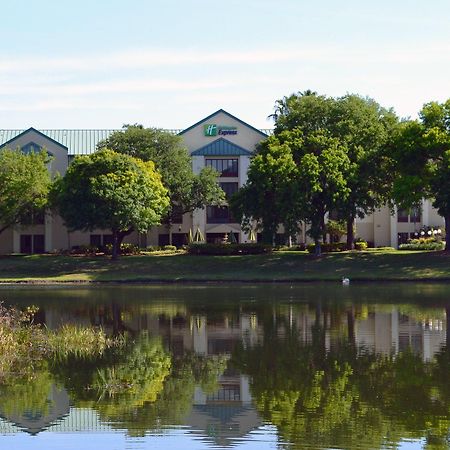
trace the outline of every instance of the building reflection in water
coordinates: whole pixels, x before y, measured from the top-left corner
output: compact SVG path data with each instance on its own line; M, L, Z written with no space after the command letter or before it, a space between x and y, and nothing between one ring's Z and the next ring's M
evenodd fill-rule
M281 340L294 334L301 344L313 343L315 330L321 328L326 352L331 352L345 341L354 345L358 352L373 352L379 354L390 355L409 350L420 356L424 362L431 361L446 343L449 309L439 308L426 310L402 308L390 305L369 305L323 306L319 303L310 304L266 304L259 307L232 305L228 310L225 306L210 312L205 309L181 303L168 305L113 303L97 305L84 304L76 307L62 308L55 306L40 308L39 320L53 330L66 323L75 323L83 326L100 325L111 335L125 332L136 336L145 331L154 336L159 336L174 358L190 353L202 356L224 355L231 359L236 348L250 349L275 336ZM253 405L251 390L251 379L229 364L224 373L219 376L216 390L206 393L200 385L195 387L192 400L192 407L184 419L184 425L207 442L216 445L229 445L261 426L264 422ZM51 406L46 415L39 417L4 413L1 409L0 433L13 433L19 429L34 434L44 430L55 432L80 431L109 431L112 425L104 423L93 409L70 406L69 397L65 391L53 386L48 395L48 402Z

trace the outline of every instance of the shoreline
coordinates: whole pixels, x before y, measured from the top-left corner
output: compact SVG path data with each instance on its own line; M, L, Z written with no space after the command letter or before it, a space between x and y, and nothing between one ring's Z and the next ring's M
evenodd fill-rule
M285 284L335 283L340 285L343 278L349 278L351 284L356 283L378 284L385 283L450 283L450 254L441 252L408 252L404 251L331 253L315 258L303 252L294 252L290 251L259 255L225 256L199 256L182 254L126 256L114 261L101 257L81 257L40 255L5 257L0 259L0 286L104 285L108 284L127 285L145 284L149 285L198 284Z
M4 286L64 286L111 285L158 285L191 284L195 285L204 284L212 285L219 284L289 284L334 283L341 284L341 279L320 278L302 279L275 279L271 280L253 279L242 280L212 279L185 279L145 279L123 280L119 279L115 280L47 280L43 279L31 280L8 280L4 281L0 280L0 288ZM387 278L383 279L377 278L358 278L350 280L350 284L398 283L403 283L408 284L412 283L443 284L450 283L450 278Z

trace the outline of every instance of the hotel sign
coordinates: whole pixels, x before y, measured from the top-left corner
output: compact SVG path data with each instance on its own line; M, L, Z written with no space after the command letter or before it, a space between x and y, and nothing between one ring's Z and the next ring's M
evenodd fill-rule
M204 127L204 135L207 136L216 136L237 135L237 127L230 126L226 126L214 124L205 124Z

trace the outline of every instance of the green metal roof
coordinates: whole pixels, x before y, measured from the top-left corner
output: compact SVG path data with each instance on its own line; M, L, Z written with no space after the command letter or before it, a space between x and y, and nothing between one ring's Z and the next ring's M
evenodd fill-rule
M62 129L41 129L36 131L50 138L68 149L68 155L77 155L90 154L96 151L97 144L101 141L109 137L114 132L122 130L118 129ZM30 129L0 129L0 147L22 134ZM179 134L181 130L177 129L169 129L165 131L175 134ZM260 130L266 135L271 134L272 130ZM227 156L227 153L222 156ZM238 153L241 154L248 154L246 153Z
M208 144L207 145L196 150L191 153L192 156L227 156L252 155L251 152L223 138L219 138Z
M94 152L98 143L110 136L113 132L119 130L67 130L62 129L58 130L36 130L38 131L51 139L67 147L69 155L75 155L90 154ZM1 146L15 138L27 130L5 130L0 130L0 146Z

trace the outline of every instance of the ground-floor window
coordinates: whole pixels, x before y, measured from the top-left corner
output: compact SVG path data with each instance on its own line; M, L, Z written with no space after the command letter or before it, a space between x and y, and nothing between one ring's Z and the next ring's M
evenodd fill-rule
M108 245L112 245L113 241L113 239L112 234L91 234L90 237L90 245L102 250Z
M41 234L37 234L33 235L29 234L20 234L20 252L25 254L40 253L45 253L45 235Z

